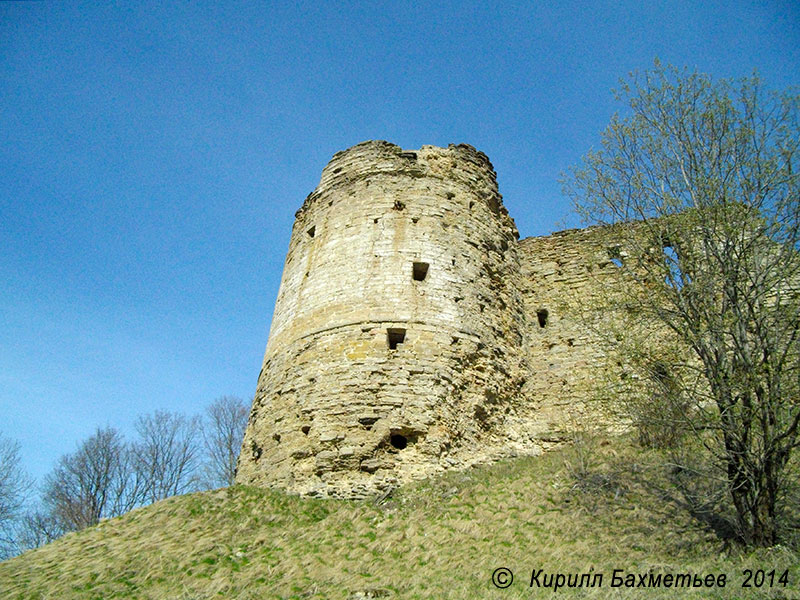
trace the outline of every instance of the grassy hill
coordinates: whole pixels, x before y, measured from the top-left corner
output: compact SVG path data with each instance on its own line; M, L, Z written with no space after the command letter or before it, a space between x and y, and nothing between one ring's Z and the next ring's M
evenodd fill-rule
M800 555L782 547L744 555L730 548L676 506L622 475L614 457L629 451L621 440L605 444L605 455L596 465L595 487L579 492L568 466L573 459L570 450L474 468L400 489L381 503L296 498L277 491L237 487L172 498L105 522L0 564L0 599L212 599L420 598L497 599L573 597L588 598L800 598ZM727 574L726 588L632 589L611 587L614 568L630 573ZM548 574L603 573L602 587L563 589L529 587L533 569ZM776 570L775 587L742 589L743 569ZM495 589L491 577L498 567L509 567L516 577L508 589ZM789 586L779 586L776 578L789 568Z

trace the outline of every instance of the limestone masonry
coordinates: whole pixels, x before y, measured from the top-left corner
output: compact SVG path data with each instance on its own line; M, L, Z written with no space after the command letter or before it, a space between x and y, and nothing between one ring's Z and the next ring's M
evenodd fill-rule
M534 454L561 440L572 419L591 417L584 402L593 371L603 359L579 316L581 300L591 296L605 272L612 273L611 254L594 229L576 230L519 241L516 226L502 204L493 167L484 154L467 145L406 151L386 141L366 142L336 154L323 171L320 183L297 212L262 368L238 466L237 482L278 487L302 494L344 497L367 497L430 474L516 454Z

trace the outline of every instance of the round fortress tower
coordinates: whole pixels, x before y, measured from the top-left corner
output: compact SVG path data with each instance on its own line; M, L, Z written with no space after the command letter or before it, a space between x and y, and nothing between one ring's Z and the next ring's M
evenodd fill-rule
M485 155L466 145L405 151L394 144L368 141L336 154L323 171L320 184L297 212L262 368L238 466L238 483L275 486L304 494L363 497L446 468L464 466L474 461L477 446L489 447L503 443L502 423L515 402L526 373L521 352L525 318L518 288L517 229L502 204L491 163Z

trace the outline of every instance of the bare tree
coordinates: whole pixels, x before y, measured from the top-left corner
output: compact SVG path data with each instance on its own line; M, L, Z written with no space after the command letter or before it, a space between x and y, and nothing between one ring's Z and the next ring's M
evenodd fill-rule
M30 548L46 543L67 532L82 529L97 523L100 519L118 516L138 506L186 491L193 484L199 450L199 419L163 412L138 418L136 425L139 438L134 444L128 444L117 430L112 428L98 429L91 437L81 443L75 453L62 456L53 471L46 476L43 488L42 508L26 515L17 528L15 541L18 548Z
M133 445L133 468L143 486L143 500L151 503L175 495L189 491L195 483L195 477L200 452L199 447L200 419L196 417L188 418L180 414L158 411L150 415L139 417L136 423L136 429L140 437Z
M706 75L659 66L624 83L618 98L627 100L632 114L627 118L615 117L603 135L601 150L588 154L565 186L580 213L588 223L610 225L608 233L627 255L619 266L624 280L617 308L631 324L620 332L620 348L627 352L628 364L641 367L638 381L656 391L649 400L669 399L701 442L722 469L742 540L755 546L774 545L779 540L778 501L790 475L790 456L800 443L800 198L800 97L795 93L767 93L757 77L714 82ZM686 350L687 358L672 365L655 364L658 350L652 343L654 329Z
M64 535L66 532L56 516L47 510L38 509L24 515L21 519L16 534L14 553L19 553L42 546Z
M206 455L206 463L203 483L205 487L212 488L233 485L234 481L238 456L240 451L249 413L249 404L240 398L232 396L221 396L206 408L203 429L204 446Z
M47 517L54 520L55 525L49 524L47 529L67 531L78 530L93 525L101 519L119 515L133 508L141 498L129 464L129 449L118 430L108 427L97 431L89 438L82 442L75 453L62 456L54 470L45 478L43 498Z
M0 433L0 559L11 554L16 541L15 528L20 517L20 513L31 486L30 479L23 471L20 465L19 442L3 437Z

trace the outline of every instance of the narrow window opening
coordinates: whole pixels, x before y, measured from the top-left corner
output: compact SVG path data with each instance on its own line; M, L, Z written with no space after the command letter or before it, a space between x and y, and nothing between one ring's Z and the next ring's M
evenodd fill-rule
M396 350L398 345L402 344L404 342L406 331L405 329L400 329L388 328L387 331L387 339L388 345L390 350Z
M251 453L254 460L257 461L259 460L262 454L263 450L260 446L258 446L255 442L251 441Z
M474 201L470 201L469 204L469 209L472 210L474 206Z
M622 267L623 265L621 247L622 246L616 245L607 248L607 252L610 260L614 265L618 267Z
M660 384L664 385L669 381L670 377L669 369L665 363L661 361L655 361L651 366L651 376L654 381Z
M380 221L379 220L378 218L374 218L373 223L376 224Z
M311 228L307 230L307 233L310 238L314 238L315 234L315 226L312 226Z
M680 258L676 250L672 245L665 243L663 249L663 253L666 269L665 282L671 287L678 289L682 288L688 280L680 267Z
M537 312L537 317L540 328L545 328L547 325L549 315L548 310L544 309L538 309Z
M428 272L429 267L429 263L419 262L413 262L413 279L416 281L421 281L425 280Z
M408 441L406 437L400 434L392 434L390 438L390 442L393 447L400 450L407 448Z

